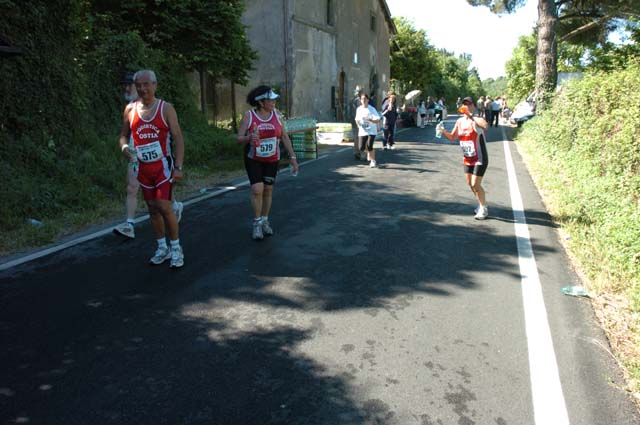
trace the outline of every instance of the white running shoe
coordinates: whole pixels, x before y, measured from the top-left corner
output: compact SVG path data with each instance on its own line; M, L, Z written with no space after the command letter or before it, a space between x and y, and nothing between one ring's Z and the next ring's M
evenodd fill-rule
M262 223L262 231L264 236L270 236L274 234L274 232L268 220L264 220L263 218Z
M158 265L171 258L171 253L169 247L167 246L168 247L161 248L159 247L156 251L153 257L149 260L151 264Z
M395 147L395 145L389 145L389 149L388 147L389 150L393 150L397 149Z
M181 220L184 206L182 202L174 202L173 205L173 210L176 216L178 224Z
M473 217L477 220L483 220L487 218L488 216L488 207L484 206L485 207L479 207L477 212L475 216Z
M179 245L177 248L171 248L170 257L170 268L179 268L183 267L184 263L184 257L182 249Z
M261 221L255 221L254 219L252 234L252 239L257 240L262 240L264 237L262 223Z
M130 239L134 239L135 237L135 232L134 227L131 223L127 222L124 223L118 226L113 229L113 232L118 235L123 236Z
M375 160L371 160L370 164L370 168L376 168L377 166L377 162Z

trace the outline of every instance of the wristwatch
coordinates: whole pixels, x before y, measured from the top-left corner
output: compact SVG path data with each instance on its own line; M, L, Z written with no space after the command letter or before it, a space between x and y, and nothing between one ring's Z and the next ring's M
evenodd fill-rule
M177 166L177 164L174 168L177 170L182 172L183 168L182 166Z

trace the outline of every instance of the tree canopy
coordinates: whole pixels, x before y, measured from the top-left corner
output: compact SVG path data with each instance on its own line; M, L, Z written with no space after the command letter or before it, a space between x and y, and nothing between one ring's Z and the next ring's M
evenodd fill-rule
M636 21L632 19L627 24L623 44L616 44L607 40L600 43L594 43L574 44L567 41L560 41L557 48L558 52L557 68L559 72L581 72L591 70L610 71L624 67L634 57L640 57L640 28ZM518 43L505 67L508 80L508 94L511 99L523 99L535 89L535 76L537 39L535 30L530 34L519 38Z
M470 67L472 58L467 53L457 56L452 52L432 46L425 31L416 29L410 20L403 18L393 18L398 32L391 41L391 76L395 83L395 89L403 93L416 89L422 90L423 97L430 96L444 97L447 99L452 100L459 96L471 96L478 97L483 93L482 84L476 68Z
M597 43L605 43L608 34L620 26L624 26L631 19L640 15L640 2L633 0L538 0L538 22L536 30L537 42L536 83L536 90L543 101L547 94L553 91L556 84L558 68L558 43L564 42L575 45L593 45ZM466 0L473 6L481 6L488 7L493 13L512 13L525 4L527 0ZM580 49L571 49L565 44L565 57L569 58L571 53L579 57Z
M238 83L246 82L247 74L256 55L251 49L245 34L245 29L240 20L244 10L244 2L240 0L187 0L179 1L153 0L130 0L124 1L102 0L85 1L87 17L95 24L88 29L88 37L96 36L95 29L108 29L115 33L136 32L151 47L162 51L171 55L188 68L198 70L206 70L215 77L226 78Z

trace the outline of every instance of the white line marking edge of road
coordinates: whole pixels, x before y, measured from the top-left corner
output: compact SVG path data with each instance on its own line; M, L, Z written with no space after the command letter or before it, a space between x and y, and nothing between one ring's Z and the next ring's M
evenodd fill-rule
M528 352L534 421L536 425L569 425L568 413L559 375L558 367L536 262L534 255L520 191L511 152L504 128L501 127L512 208L522 284L522 292Z

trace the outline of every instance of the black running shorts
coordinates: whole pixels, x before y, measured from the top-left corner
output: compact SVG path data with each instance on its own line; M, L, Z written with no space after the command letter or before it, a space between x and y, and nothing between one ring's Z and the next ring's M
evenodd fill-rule
M464 173L467 174L471 174L482 177L484 175L488 165L486 162L482 164L468 165L464 165Z
M275 182L278 170L279 161L271 162L258 161L248 158L245 154L244 159L245 168L251 185L258 183L263 183L266 185L273 185Z
M374 135L370 135L366 136L359 136L359 150L364 152L365 148L369 151L373 150L374 143L376 136Z

